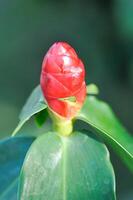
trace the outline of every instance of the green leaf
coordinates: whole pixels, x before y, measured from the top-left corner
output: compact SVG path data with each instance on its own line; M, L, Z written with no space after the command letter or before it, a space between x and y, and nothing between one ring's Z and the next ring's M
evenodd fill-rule
M12 134L13 137L20 129L24 124L27 121L34 115L43 110L47 108L47 106L45 102L44 103L44 98L41 91L40 85L38 86L34 89L32 93L28 99L22 110L20 114L20 121L18 125Z
M35 120L38 126L41 127L47 119L48 117L48 113L47 109L41 111L35 115Z
M107 143L111 145L114 150L121 158L130 169L133 173L133 138L127 131L120 123L109 106L109 105L104 102L99 100L96 97L90 96L88 97L87 97L83 107L77 118L78 119L82 120L90 125L91 130L98 133Z
M71 136L67 137L60 136L53 132L45 134L42 136L38 137L29 150L24 163L21 173L20 177L19 192L19 200L38 200L81 200L115 200L115 181L114 174L107 149L103 144L96 139L81 133L75 131Z
M35 138L28 138L18 137L20 138L13 137L15 138L10 138L0 141L0 200L17 200L17 199L18 179L25 155L27 151L34 139Z
M95 95L99 94L99 87L98 89L97 85L93 84L89 84L88 86L87 84L86 91L87 89L87 94Z

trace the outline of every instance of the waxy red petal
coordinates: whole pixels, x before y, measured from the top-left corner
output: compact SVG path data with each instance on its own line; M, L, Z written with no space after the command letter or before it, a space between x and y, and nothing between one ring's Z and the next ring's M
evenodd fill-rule
M52 75L48 73L45 73L41 75L41 85L43 89L44 95L45 96L47 96L53 98L61 98L69 96L69 95L71 91L67 88L59 81L57 81L59 80L53 77L55 76L52 76Z
M43 61L42 68L41 78L40 83L41 81L41 86L44 96L45 97L50 108L55 112L64 117L70 118L74 117L80 108L81 108L85 98L86 94L86 88L84 80L85 74L84 66L82 62L78 57L74 49L68 44L64 42L58 42L53 45L48 51ZM70 103L72 102L64 102L59 100L59 98L63 98L70 97L75 95L76 99L76 102Z
M76 115L77 111L81 108L83 103L85 99L86 93L86 86L84 82L80 90L81 91L79 91L75 94L76 100L75 105L73 105L70 103L61 101L56 99L48 98L46 97L47 102L48 100L49 106L50 108L60 115L66 118L70 118Z

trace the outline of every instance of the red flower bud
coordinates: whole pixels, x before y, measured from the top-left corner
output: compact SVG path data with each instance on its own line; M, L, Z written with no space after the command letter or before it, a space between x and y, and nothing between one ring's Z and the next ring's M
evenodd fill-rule
M76 115L77 111L81 108L85 98L86 94L86 87L84 79L85 73L84 66L82 62L78 57L76 53L72 47L68 44L64 42L58 42L53 45L48 51L44 58L42 66L41 79L40 81L43 94L49 106L53 111L66 118L72 118ZM70 97L75 97L75 102L71 102L67 100L62 101L61 98L68 98Z

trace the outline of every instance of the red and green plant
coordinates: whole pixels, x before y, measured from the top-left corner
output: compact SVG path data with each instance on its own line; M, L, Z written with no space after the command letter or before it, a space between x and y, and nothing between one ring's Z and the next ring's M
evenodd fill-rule
M77 55L75 51L71 46L64 42L57 42L48 51L43 60L40 85L35 88L22 110L20 117L20 121L11 138L1 141L0 146L0 151L3 155L3 161L0 156L1 171L3 170L1 177L3 185L0 196L1 200L7 199L32 200L89 200L115 200L116 196L115 175L110 159L108 150L104 143L111 146L114 151L122 160L132 173L133 171L133 138L121 124L108 104L102 101L97 98L98 90L97 86L93 84L86 86L85 81L85 72L84 65ZM35 137L27 134L27 137L23 136L19 137L15 135L25 123L33 116L35 119L42 132ZM43 126L50 119L48 125L51 130L47 132ZM83 122L80 129L78 125L81 120ZM4 162L5 155L7 162Z

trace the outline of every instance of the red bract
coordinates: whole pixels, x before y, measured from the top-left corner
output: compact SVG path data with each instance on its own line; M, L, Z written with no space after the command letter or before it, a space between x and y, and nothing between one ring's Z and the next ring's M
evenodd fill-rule
M78 57L74 49L68 44L64 42L57 42L50 48L44 58L42 66L41 79L41 86L43 93L44 96L49 106L53 111L66 118L73 118L81 107L84 101L86 94L86 87L84 79L85 75L85 73L84 66L82 62ZM59 98L67 98L75 96L75 101L73 102L66 100L63 101Z

